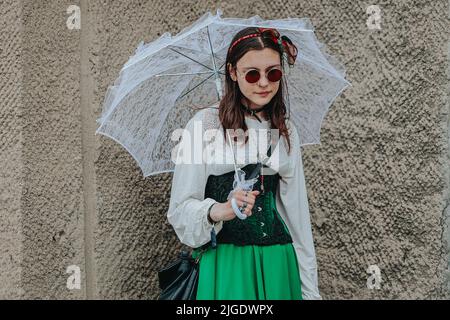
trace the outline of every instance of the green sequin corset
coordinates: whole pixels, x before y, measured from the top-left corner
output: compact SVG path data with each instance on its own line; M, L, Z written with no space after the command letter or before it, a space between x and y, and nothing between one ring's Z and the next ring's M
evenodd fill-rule
M217 243L232 243L236 245L267 245L293 243L289 232L276 207L276 193L280 177L277 173L272 175L264 175L264 193L261 192L256 198L255 203L252 209L252 215L244 220L237 218L228 221L224 221L222 230L217 235ZM221 175L211 175L208 177L205 189L205 198L211 198L222 203L227 201L227 197L232 188L234 177L234 170ZM246 177L248 177L257 164L252 163L245 166L241 169L246 172ZM253 189L261 191L261 180L260 179L254 184Z

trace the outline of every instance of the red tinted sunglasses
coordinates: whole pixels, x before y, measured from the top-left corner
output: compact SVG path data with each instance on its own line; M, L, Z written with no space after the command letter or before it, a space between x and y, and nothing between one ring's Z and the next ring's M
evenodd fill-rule
M260 72L257 70L250 70L246 73L245 74L245 78L248 83L254 83L258 82L261 76ZM268 80L271 82L275 82L279 81L282 77L282 71L279 69L271 69L266 75ZM236 67L236 70L239 74L239 72Z

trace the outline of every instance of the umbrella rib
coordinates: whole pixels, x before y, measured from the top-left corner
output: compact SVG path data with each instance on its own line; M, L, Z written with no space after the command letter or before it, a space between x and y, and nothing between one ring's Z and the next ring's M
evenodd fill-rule
M207 26L207 32L208 40L210 48L213 64L215 75L217 95L218 100L220 100L222 95L218 88L221 84L220 78L218 74L219 74L219 70L217 68L214 52L213 45L212 47L212 42L210 36L209 30L209 26Z
M205 72L201 72L185 73L181 73L165 74L161 74L155 75L155 77L168 76L174 76L187 75L191 75L208 74L215 72L213 71L207 71ZM219 71L217 71L223 75L225 75L225 73L219 69ZM223 66L222 64L221 69Z
M155 75L155 77L166 76L171 76L188 75L193 75L204 74L208 74L214 72L213 70L209 71L201 72L185 73L181 73L165 74L161 74ZM220 67L218 71L220 73L224 75L226 74L222 71L219 70L222 69L225 64L224 62Z
M209 74L213 72L214 71L208 71L204 72L199 72L185 73L181 73L165 74L160 74L154 76L156 77L167 76L171 76L188 75L192 75L205 74Z
M224 75L225 75L225 72L219 70L222 69L224 67L225 63L225 61L220 67L218 72Z
M216 62L215 60L214 51L213 49L211 40L209 32L209 28L207 25L207 30L208 40L209 44L212 57L213 62L214 72L217 72Z
M198 84L193 88L178 98L179 99L180 99L191 92L199 86L205 82L215 74L212 74L206 78ZM220 68L221 69L225 64L224 62ZM225 76L225 73L221 73L224 74ZM207 73L206 71L205 73Z
M181 96L177 98L177 100L182 98L194 90L198 87L205 82L214 75L214 73L212 74L203 80L194 87L187 92Z
M171 50L191 60L199 64L212 71L214 71L214 70L202 63L178 51L172 48L168 48Z
M218 57L217 51L215 54L214 52L214 56L215 56L217 60L221 60L222 59L219 55ZM174 44L171 45L172 48L168 48L174 50L173 47L182 48L184 49L184 47L181 47ZM197 51L196 49L195 51Z

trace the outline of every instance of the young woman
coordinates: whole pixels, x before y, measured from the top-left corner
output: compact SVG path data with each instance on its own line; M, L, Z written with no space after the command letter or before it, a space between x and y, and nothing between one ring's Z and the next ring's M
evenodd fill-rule
M278 30L250 27L242 30L231 41L226 59L226 77L225 94L216 108L207 108L196 113L186 126L190 137L195 136L195 123L200 121L206 128L217 127L220 133L209 145L217 154L224 153L239 163L248 162L240 168L248 175L255 169L257 161L263 158L270 159L276 154L277 161L266 161L252 191L237 190L233 194L240 211L246 215L245 219L237 218L228 195L233 188L235 170L233 162L219 163L203 161L199 163L177 163L174 170L168 218L181 242L193 248L193 256L200 258L197 299L321 299L318 289L317 269L298 132L287 115L283 94L286 87L283 76L284 56L290 65L295 63L297 49L287 37L281 37ZM276 148L265 151L247 147L258 143L252 135L247 135L235 154L227 145L227 135L225 129L242 129L245 133L250 129L278 130L280 138ZM184 136L180 145L189 141ZM211 242L217 243L217 247L211 248Z

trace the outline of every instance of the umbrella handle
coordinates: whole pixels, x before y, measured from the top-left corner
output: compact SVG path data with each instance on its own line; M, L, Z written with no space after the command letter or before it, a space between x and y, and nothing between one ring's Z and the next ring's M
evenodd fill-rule
M233 183L233 188L235 189L231 191L228 197L229 198L234 190L239 189L248 190L252 190L253 186L253 185L257 179L254 178L249 180L244 180L242 182L241 178L245 179L245 172L244 172L242 177L239 175L236 163L236 160L233 148L231 144L231 139L228 130L227 131L228 139L232 153L233 153L234 166L235 174L235 179ZM241 219L242 220L244 220L248 217L240 211L238 206L237 205L236 200L233 196L231 203L233 210L237 217Z
M239 209L237 205L236 200L235 198L232 198L231 203L233 210L237 217L241 219L241 220L245 220L247 217L247 215L243 214Z

